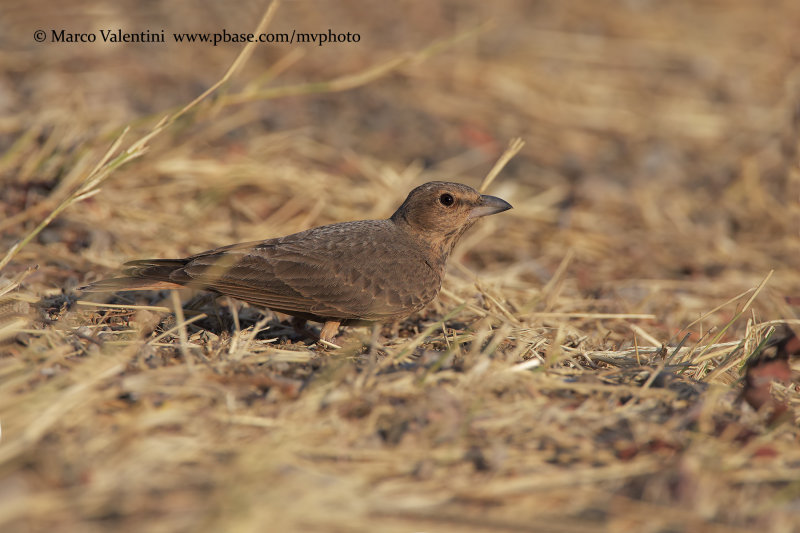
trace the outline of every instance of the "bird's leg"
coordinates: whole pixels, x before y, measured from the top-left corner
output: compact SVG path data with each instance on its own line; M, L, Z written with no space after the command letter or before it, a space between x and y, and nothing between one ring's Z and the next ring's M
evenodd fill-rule
M295 332L299 335L308 335L308 330L306 327L307 320L301 318L295 317L291 317L290 324Z
M317 339L317 337L311 329L306 326L307 320L300 318L292 317L290 322L295 332L299 335L315 340ZM338 321L325 321L319 336L320 340L331 343L333 338L337 335L340 322Z
M326 321L323 326L320 333L320 340L325 341L330 343L336 335L338 333L338 329L340 325L340 321Z
M314 331L306 326L308 320L296 317L292 317L290 320L290 324L297 335L302 338L305 338L312 341L317 341L317 336Z

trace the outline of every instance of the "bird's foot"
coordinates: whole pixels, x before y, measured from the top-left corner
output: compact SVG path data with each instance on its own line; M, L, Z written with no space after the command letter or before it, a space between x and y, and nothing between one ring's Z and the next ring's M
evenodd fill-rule
M340 321L326 321L323 325L319 334L316 334L312 329L307 326L307 320L293 317L290 322L294 330L299 336L315 341L319 341L323 346L333 348L339 348L339 346L332 342L337 333L340 325Z
M319 333L319 340L330 345L337 346L333 343L333 339L339 331L339 326L340 322L333 320L329 320L322 325L322 329Z

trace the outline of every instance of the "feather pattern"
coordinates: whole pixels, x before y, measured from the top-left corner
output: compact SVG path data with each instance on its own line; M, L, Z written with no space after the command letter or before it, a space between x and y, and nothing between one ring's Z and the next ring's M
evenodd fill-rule
M480 217L510 209L510 205L501 199L483 195L464 185L446 182L431 182L412 190L405 201L389 219L346 222L318 227L284 237L229 245L181 259L147 259L126 262L122 277L99 281L81 289L86 291L131 290L189 287L211 290L252 304L306 319L325 322L324 335L334 335L339 323L367 321L389 321L405 317L421 309L435 297L440 290L448 256L461 235Z

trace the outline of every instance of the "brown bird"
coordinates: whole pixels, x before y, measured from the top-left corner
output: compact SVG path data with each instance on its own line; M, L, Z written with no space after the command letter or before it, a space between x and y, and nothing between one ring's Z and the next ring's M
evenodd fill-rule
M511 209L511 205L500 198L481 194L469 186L448 182L429 182L414 189L389 219L345 222L318 227L283 237L226 246L181 259L147 259L125 263L124 277L102 280L78 289L93 292L170 289L188 287L209 290L304 320L324 322L319 338L330 343L340 325L394 321L418 311L435 298L441 287L447 259L461 235L479 218Z

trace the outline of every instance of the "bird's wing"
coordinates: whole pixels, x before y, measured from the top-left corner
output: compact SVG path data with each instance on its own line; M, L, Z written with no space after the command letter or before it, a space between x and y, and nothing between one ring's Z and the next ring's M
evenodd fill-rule
M206 287L255 305L289 313L301 313L325 318L379 320L409 314L422 307L437 294L441 280L419 254L397 245L387 221L367 221L326 226L286 237L258 243L247 243L214 250L190 258L187 264L173 273L172 279L184 284Z

